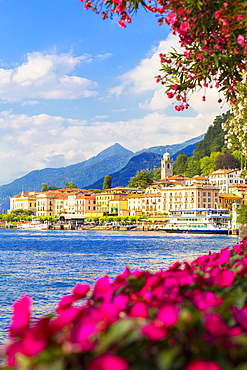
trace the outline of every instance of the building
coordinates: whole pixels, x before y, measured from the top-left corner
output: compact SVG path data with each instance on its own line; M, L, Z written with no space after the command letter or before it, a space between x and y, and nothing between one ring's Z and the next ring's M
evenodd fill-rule
M173 175L173 166L172 161L168 152L167 152L163 155L163 159L161 161L161 180L164 179L168 178L168 177Z
M26 211L28 210L32 211L35 216L36 214L36 194L39 194L35 192L22 192L14 196L10 197L10 212L12 212L16 210L20 210L21 209Z
M161 204L162 202L161 193L147 193L145 194L135 195L133 194L128 196L128 209L131 217L132 216L146 215L148 216L160 214L163 214L163 212Z
M188 186L176 185L178 186L164 188L161 190L162 202L162 208L164 213L170 210L189 209L202 208L206 208L213 209L217 208L219 199L219 188L212 185L200 185Z
M238 208L242 205L244 204L244 200L242 196L239 196L232 193L219 193L219 207L224 209L228 209L232 210L233 204L236 204L237 209Z
M185 184L188 185L188 186L197 184L198 185L208 184L209 183L209 179L208 177L196 175L197 176L191 177L193 178L188 178L185 180Z
M229 188L231 185L242 184L246 184L246 180L245 179L241 177L241 170L235 169L237 170L228 170L223 169L215 171L214 172L208 175L210 184L217 186L220 188L220 192L225 193L229 193Z
M40 193L36 195L36 216L55 216L55 198L57 194L58 193L54 192L49 191L47 192Z
M120 195L119 196L115 196L114 199L110 200L109 201L108 206L109 204L109 213L110 215L123 216L129 216L128 203L128 196L124 196Z
M82 196L78 196L75 201L75 213L81 214L85 216L88 213L96 211L96 196L94 195L84 195Z

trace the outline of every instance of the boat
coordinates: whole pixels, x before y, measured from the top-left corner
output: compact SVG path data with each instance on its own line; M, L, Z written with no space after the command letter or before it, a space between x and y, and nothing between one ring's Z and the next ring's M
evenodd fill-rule
M163 226L159 228L160 231L164 231L168 233L184 233L207 234L229 234L230 215L229 210L225 209L205 209L201 208L197 209L173 210L169 211L168 214L169 219Z
M18 230L19 229L28 230L37 230L41 231L48 230L48 224L41 221L42 220L36 219L32 219L32 220L27 222L23 222L17 225Z

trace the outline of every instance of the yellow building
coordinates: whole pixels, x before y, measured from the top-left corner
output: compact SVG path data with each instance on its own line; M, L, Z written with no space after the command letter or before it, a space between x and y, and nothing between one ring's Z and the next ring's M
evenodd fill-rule
M227 209L232 209L232 205L235 204L239 207L240 206L244 204L244 200L242 196L240 196L230 193L220 193L219 196L219 204L220 208Z
M35 216L36 212L36 194L39 194L35 192L23 192L14 196L10 197L10 212L14 211L19 209L28 210L32 211Z
M128 196L115 196L115 198L111 200L109 200L109 213L110 215L125 216L129 216L128 203Z

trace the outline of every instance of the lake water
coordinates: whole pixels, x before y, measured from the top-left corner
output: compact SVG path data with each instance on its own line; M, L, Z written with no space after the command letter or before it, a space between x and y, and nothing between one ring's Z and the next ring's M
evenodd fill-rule
M77 282L93 284L97 278L106 275L113 277L122 272L126 265L133 269L148 269L154 271L162 268L164 269L176 261L191 261L198 256L205 254L209 251L218 251L223 248L238 243L238 236L208 235L201 236L184 234L168 235L161 232L144 232L134 231L130 232L108 231L56 231L50 230L46 232L0 229L0 342L6 337L6 330L11 314L11 303L22 295L27 294L32 297L35 316L52 311L61 297L69 292Z

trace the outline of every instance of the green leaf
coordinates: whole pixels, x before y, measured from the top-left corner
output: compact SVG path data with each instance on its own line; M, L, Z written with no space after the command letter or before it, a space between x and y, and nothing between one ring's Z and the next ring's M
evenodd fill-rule
M180 351L178 347L174 347L163 351L158 355L157 360L157 366L159 370L170 370L174 361L177 357L178 356Z
M134 319L126 319L128 320L123 320L119 321L111 326L109 330L106 333L99 344L96 349L96 354L100 354L106 351L112 347L114 345L118 345L120 341L124 340L127 337L134 332L135 336L139 335L138 334L138 330L136 330L136 320Z
M243 363L240 365L236 367L233 368L236 370L246 370L247 368L247 362L246 362L244 363Z
M129 277L125 279L129 282L129 286L134 290L139 290L144 286L146 279L146 277L142 276L144 277L138 278L134 276L129 276Z

